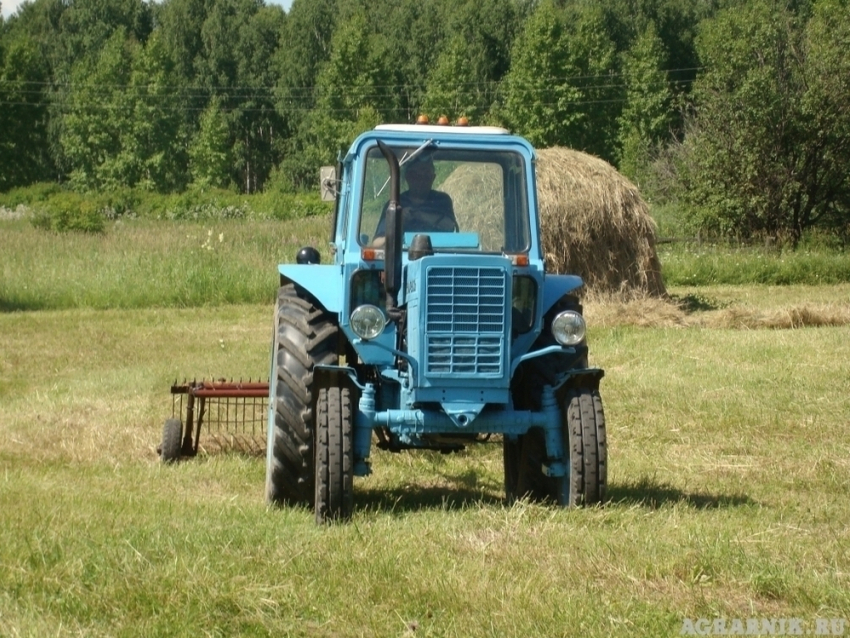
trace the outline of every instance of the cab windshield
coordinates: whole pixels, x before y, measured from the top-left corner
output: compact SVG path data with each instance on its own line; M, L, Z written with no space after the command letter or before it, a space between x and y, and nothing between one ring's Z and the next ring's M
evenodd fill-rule
M515 253L527 250L529 244L528 209L524 159L519 153L507 151L475 151L413 146L392 148L400 162L400 183L403 231L407 241L413 234L424 233L431 235L435 250L469 250L497 253ZM360 213L359 236L361 245L380 247L385 243L385 215L390 196L390 175L388 163L376 146L367 152Z

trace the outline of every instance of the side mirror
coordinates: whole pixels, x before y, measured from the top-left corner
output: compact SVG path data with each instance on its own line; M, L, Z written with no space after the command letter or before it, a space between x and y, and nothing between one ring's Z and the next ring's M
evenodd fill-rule
M334 201L338 192L337 187L337 181L336 168L332 166L320 167L320 183L321 201Z

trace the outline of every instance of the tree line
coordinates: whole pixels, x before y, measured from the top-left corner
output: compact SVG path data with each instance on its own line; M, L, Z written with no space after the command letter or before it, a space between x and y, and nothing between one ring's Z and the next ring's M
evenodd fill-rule
M809 227L848 234L850 131L850 10L847 0L296 0L288 12L259 0L33 0L0 24L0 191L44 181L62 183L79 192L132 188L165 193L210 186L250 193L271 189L290 191L315 187L318 166L332 162L359 132L382 122L413 122L419 114L505 126L542 147L563 145L602 157L638 183L648 197L680 206L696 228L724 234L785 235L796 241Z

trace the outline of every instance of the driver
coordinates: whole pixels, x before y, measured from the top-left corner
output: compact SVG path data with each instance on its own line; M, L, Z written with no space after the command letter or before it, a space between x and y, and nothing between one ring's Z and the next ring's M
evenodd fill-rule
M448 194L431 189L436 175L432 157L426 156L413 159L404 166L404 177L409 189L400 194L400 204L403 210L402 215L403 232L454 232L459 229L454 213L452 200ZM373 244L377 246L383 245L385 241L385 225L386 205L375 232Z

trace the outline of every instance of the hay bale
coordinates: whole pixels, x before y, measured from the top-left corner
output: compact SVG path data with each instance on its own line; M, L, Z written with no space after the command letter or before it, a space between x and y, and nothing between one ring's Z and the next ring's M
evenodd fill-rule
M579 274L591 293L614 293L627 297L646 295L657 297L667 297L661 274L661 267L655 247L655 225L637 188L608 163L596 157L566 148L555 147L538 151L537 184L544 253L549 272Z

